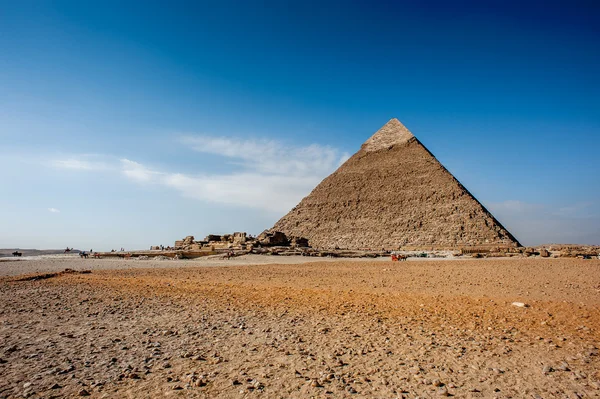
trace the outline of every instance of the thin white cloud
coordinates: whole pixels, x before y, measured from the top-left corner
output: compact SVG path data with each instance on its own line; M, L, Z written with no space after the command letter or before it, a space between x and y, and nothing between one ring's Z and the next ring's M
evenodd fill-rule
M275 140L255 139L237 139L229 137L205 136L188 136L181 137L179 142L193 151L203 154L208 154L222 158L232 171L228 173L211 173L210 169L194 173L177 173L177 171L167 171L129 159L99 154L84 154L51 160L49 164L54 168L78 171L93 171L116 172L136 183L145 185L150 184L162 186L176 191L185 197L210 202L245 208L257 209L280 213L288 211L313 189L320 181L348 159L349 155L331 147L316 144L304 145L288 145Z
M78 170L83 171L95 171L106 170L110 169L110 166L107 162L95 160L99 156L89 155L83 155L79 157L73 157L62 159L53 159L48 162L49 166L58 169Z
M49 208L48 207L48 211L52 213L60 213L60 210L56 208L51 208L53 207Z
M159 172L153 171L145 167L141 164L137 162L126 159L121 159L121 170L124 175L128 178L141 183L148 183L153 182L159 177L163 176L164 174Z
M594 212L594 202L580 202L566 206L561 207L556 210L555 213L558 216L573 217L587 217L591 216ZM598 213L595 214L598 215Z
M180 142L190 146L194 151L230 158L234 164L239 164L247 170L274 175L282 175L305 176L313 174L321 175L324 170L330 171L334 167L338 166L350 157L347 153L340 154L340 152L332 147L313 144L306 146L295 146L285 145L277 141L258 139L249 140L207 136L184 136Z
M498 203L489 203L485 205L516 238L528 238L522 245L536 245L550 243L600 244L600 204L591 202L573 204L562 206L529 203L522 201L511 200Z
M279 213L289 211L304 196L320 181L321 177L312 176L290 178L278 175L263 175L256 173L244 173L240 174L201 176L192 176L181 174L166 174L161 179L161 183L178 191L185 197L240 207L260 209Z
M286 146L276 141L258 140L235 140L230 138L212 137L193 137L187 136L181 140L196 151L216 155L229 159L231 163L237 166L233 172L225 174L188 174L163 172L129 159L120 159L121 173L127 178L136 182L158 184L176 190L184 197L239 207L259 209L279 213L288 211L313 189L323 178L332 172L342 163L348 159L348 155L330 147L316 145L302 146Z

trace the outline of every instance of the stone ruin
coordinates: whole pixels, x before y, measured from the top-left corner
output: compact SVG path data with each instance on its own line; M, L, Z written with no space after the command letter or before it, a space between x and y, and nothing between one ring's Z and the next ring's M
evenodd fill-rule
M223 253L221 254L231 253L234 257L250 253L255 254L289 256L337 257L372 258L389 255L388 251L357 250L333 249L319 249L310 247L308 238L293 236L288 236L283 232L267 230L255 237L243 232L222 235L210 234L204 240L198 241L192 236L188 236L182 240L175 241L175 251L180 252L182 257L195 257L199 252Z
M600 259L600 246L580 245L570 245L553 244L549 245L544 245L536 247L521 247L484 246L461 248L460 255L478 258L509 257L530 257L553 258L563 258Z
M179 253L181 257L192 256L201 252L220 253L231 253L235 256L251 253L256 254L290 256L297 255L304 256L327 257L372 258L389 256L392 252L385 249L376 250L336 249L312 248L306 238L293 236L289 237L283 232L267 230L255 237L243 232L220 235L210 234L200 241L196 241L194 236L188 236L181 240L176 241L173 249ZM595 258L600 258L600 246L555 245L548 246L532 247L511 247L499 245L484 245L464 247L452 250L437 250L433 248L406 248L395 253L402 253L409 257L426 257L430 258L451 257L493 258L502 257L540 257L544 258L573 257L588 259Z
M175 241L174 250L191 251L244 250L249 251L259 248L285 248L289 249L304 248L309 248L309 243L306 238L293 236L289 237L284 233L275 231L265 231L256 237L249 235L245 232L235 232L231 234L218 235L214 234L207 235L204 240L195 240L194 236L188 236L181 240Z

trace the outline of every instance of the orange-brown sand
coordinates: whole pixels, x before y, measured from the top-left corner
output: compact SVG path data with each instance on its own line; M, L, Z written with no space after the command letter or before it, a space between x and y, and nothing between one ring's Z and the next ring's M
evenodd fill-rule
M13 276L0 279L0 397L100 397L250 397L283 398L331 397L422 398L443 396L497 398L599 397L600 363L598 353L600 334L600 261L564 259L507 259L403 262L369 261L316 262L303 264L199 267L159 269L160 263L148 263L149 269L94 270L89 274L61 274L39 281ZM77 269L86 269L86 260L71 260L60 265ZM526 307L513 306L513 302L526 303ZM92 263L102 269L102 260Z

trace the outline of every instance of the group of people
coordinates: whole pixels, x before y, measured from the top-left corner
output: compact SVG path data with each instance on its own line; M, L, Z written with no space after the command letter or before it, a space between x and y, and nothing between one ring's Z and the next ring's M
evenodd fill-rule
M176 249L169 246L165 247L162 245L158 246L158 247L161 251L166 250L173 250ZM150 250L155 250L156 247L152 246L151 245Z
M94 254L93 248L88 251L81 251L79 252L80 256L85 257L90 254ZM68 245L64 251L64 253L68 253L74 250L72 249L74 248L69 248ZM120 249L120 252L124 252L125 250L122 246ZM114 249L113 248L110 252L115 253L113 252L118 252ZM171 249L169 246L167 249ZM162 249L163 249L162 245L161 248Z

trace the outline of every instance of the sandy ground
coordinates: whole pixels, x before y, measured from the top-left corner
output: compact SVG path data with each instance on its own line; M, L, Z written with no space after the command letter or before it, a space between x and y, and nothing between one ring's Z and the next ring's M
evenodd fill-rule
M77 253L67 255L47 255L30 257L14 258L10 257L0 258L0 276L13 276L31 273L42 273L62 271L66 268L71 268L75 270L100 270L123 269L158 268L212 267L217 266L286 264L300 264L312 262L335 262L339 261L356 262L364 262L364 259L356 258L341 258L286 256L276 256L249 254L224 260L223 255L216 255L186 260L177 260L169 259L159 260L151 259L147 260L111 258L96 259L90 258L83 261ZM388 262L389 258L374 258L372 261L383 261ZM416 261L426 258L411 258L410 261Z
M600 396L600 260L526 259L392 262L388 261L325 261L291 264L306 258L276 258L290 264L236 265L250 260L238 259L234 261L134 261L62 259L0 263L4 277L0 279L0 397L193 397L337 398L341 397L424 398L445 396L493 398L575 398ZM14 275L19 272L54 271L65 269L95 269L89 274L61 274L37 281ZM527 307L513 306L514 301L523 302ZM137 269L114 270L124 266Z

